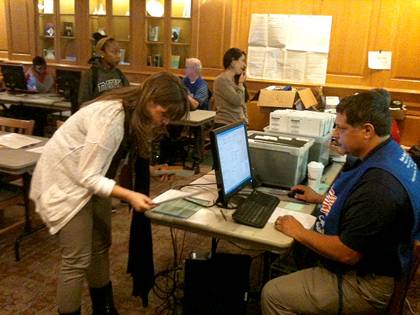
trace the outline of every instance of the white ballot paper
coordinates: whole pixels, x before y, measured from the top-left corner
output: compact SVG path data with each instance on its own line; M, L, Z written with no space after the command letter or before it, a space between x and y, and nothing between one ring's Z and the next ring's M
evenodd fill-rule
M165 202L168 202L189 197L190 197L204 192L202 190L198 190L191 192L186 192L178 190L172 189L171 189L153 199L154 204L158 205Z
M298 221L307 229L311 229L316 221L316 217L312 215L304 213L277 207L270 218L268 222L274 224L276 220L279 216L283 216L288 215L292 216Z

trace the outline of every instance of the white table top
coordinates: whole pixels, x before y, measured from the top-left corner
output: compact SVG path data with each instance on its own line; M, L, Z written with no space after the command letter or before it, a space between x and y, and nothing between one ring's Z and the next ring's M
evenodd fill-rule
M182 229L201 234L244 243L261 249L272 250L284 250L291 246L293 239L274 229L273 223L268 222L264 228L255 228L235 223L232 218L233 210L225 210L215 206L210 208L202 208L190 217L186 219L167 215L151 211L146 212L146 216L150 218L152 222ZM342 164L338 163L333 163L326 171L323 179L326 183L331 184L342 168ZM195 197L203 199L215 201L217 198L217 191L216 184L203 186L203 194L196 195ZM215 174L211 172L193 182L194 184L215 183ZM299 212L310 214L315 208L315 204L305 204ZM200 188L196 187L185 187L184 191L189 191ZM278 207L283 208L286 206L286 201L281 201ZM223 217L220 211L224 212L227 222Z

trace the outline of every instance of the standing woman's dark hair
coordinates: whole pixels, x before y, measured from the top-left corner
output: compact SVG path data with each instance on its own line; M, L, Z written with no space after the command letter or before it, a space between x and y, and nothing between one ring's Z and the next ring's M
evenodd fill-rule
M224 69L228 69L233 61L235 60L239 60L242 56L246 56L246 53L242 50L238 48L229 48L225 53L223 57L223 63Z
M179 78L168 72L161 72L151 76L137 88L129 87L123 88L111 91L98 98L99 100L108 99L122 99L126 112L130 117L130 130L135 140L141 157L146 158L150 157L150 143L153 138L155 132L163 131L161 126L158 130L152 127L152 118L150 115L149 107L155 104L161 105L166 110L165 115L169 120L179 120L189 112L190 105L187 91Z

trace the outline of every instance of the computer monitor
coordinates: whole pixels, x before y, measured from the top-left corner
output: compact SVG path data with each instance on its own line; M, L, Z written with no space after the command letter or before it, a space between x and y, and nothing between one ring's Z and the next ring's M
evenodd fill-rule
M1 69L4 81L7 89L11 91L20 90L25 91L23 90L27 90L26 81L24 70L22 65L1 64Z
M57 92L64 96L65 100L70 101L72 105L72 114L78 110L78 95L79 87L81 76L81 71L73 70L65 70L57 69L56 72Z
M218 200L222 205L226 207L230 197L247 185L253 183L252 171L248 146L247 130L246 126L242 121L215 129L210 133L212 145L212 150L219 197Z

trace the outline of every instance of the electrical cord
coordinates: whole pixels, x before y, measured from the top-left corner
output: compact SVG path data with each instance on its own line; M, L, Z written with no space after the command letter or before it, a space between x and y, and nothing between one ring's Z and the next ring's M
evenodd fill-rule
M182 270L182 262L185 245L186 232L182 231L183 235L180 247L178 249L178 240L177 229L170 228L171 242L173 250L173 261L172 266L165 270L158 272L155 277L155 285L152 290L155 294L162 302L155 310L155 314L177 314L177 309L182 305L180 295L180 290L182 290L182 285L179 280L178 276L178 272Z

